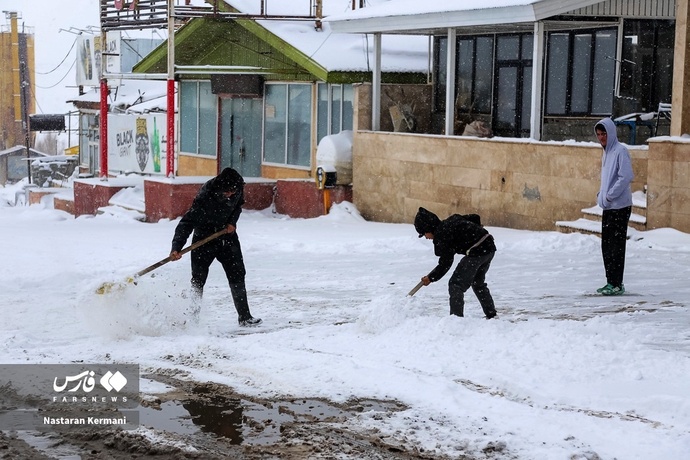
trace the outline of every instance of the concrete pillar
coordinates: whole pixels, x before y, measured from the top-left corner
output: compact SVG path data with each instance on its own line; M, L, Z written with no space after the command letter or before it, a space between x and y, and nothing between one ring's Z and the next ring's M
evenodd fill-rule
M690 133L690 20L688 4L688 0L678 0L676 3L676 24L675 39L673 84L672 97L672 117L670 131L671 136L679 136L685 133Z

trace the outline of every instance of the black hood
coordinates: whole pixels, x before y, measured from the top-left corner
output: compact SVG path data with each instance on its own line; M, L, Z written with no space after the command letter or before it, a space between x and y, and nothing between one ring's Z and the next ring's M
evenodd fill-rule
M422 207L420 207L414 221L414 226L420 237L424 236L427 233L435 233L436 229L441 222L439 218L433 213L429 211Z
M212 186L214 192L221 193L232 190L236 191L242 188L245 183L241 175L237 171L229 167L222 170L220 174L214 179Z

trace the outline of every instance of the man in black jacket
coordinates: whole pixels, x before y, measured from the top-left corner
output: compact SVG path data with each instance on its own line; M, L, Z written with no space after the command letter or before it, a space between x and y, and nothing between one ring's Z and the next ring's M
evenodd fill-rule
M221 263L226 274L237 313L240 326L253 326L261 323L261 319L252 317L248 303L245 282L246 273L240 244L236 231L236 227L244 201L244 180L238 172L231 168L225 168L219 175L204 184L195 198L190 208L181 219L176 228L172 243L170 256L173 261L181 258L180 252L193 230L193 243L201 240L225 228L227 233L191 251L192 293L194 304L194 316L198 314L201 299L211 264L215 258Z
M449 281L450 307L450 314L462 317L464 313L464 293L471 287L478 299L487 319L496 317L496 311L491 294L485 281L485 277L496 250L493 238L481 224L479 214L461 215L455 214L442 221L433 213L424 208L420 207L414 221L414 226L420 237L424 237L433 240L435 255L439 257L438 265L427 275L422 278L422 282L425 286L442 278L449 270L453 263L455 254L464 254Z

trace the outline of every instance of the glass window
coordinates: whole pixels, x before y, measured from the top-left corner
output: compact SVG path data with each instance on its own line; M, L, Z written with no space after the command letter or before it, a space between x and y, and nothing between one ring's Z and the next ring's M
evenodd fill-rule
M597 115L606 115L611 114L613 102L613 93L615 81L616 35L615 31L598 31L595 36L595 47L594 66L592 78L592 106L591 113Z
M217 156L217 141L218 99L216 95L212 94L210 82L190 81L182 81L180 85L180 147L183 152Z
M264 161L269 162L282 164L286 163L286 159L285 155L286 147L287 116L287 105L286 101L287 93L287 85L279 84L266 85L265 98L265 108Z
M484 113L491 113L492 90L493 74L493 37L478 37L476 40L476 68L475 77L476 85L474 101L475 99L475 112Z
M548 38L547 86L546 95L546 115L606 115L611 114L613 103L613 93L615 73L616 45L616 29L607 29L594 31L558 32L550 34Z
M547 81L546 112L549 114L555 114L560 115L566 113L567 86L568 78L569 35L566 33L555 33L550 36L549 40L547 74Z
M317 86L317 142L319 141L329 133L329 99L328 84L324 83L319 83Z
M318 96L317 119L317 142L327 135L336 134L344 130L353 130L353 124L354 87L350 84L342 84L332 85L324 83L319 83L317 91Z
M217 141L218 98L212 93L210 81L199 82L199 140L198 142L199 148L198 154L217 156L217 148L216 150Z
M497 60L518 60L520 56L520 36L499 36L497 39Z
M474 37L472 38L462 38L458 39L456 69L456 105L461 112L470 113L491 113L492 84L493 80L493 37ZM445 61L445 48L438 57L439 61ZM443 84L443 94L438 96L445 98L445 80ZM443 77L445 79L445 71Z
M501 67L498 72L498 92L497 96L501 103L497 104L496 121L496 129L505 130L515 131L516 127L517 114L518 90L517 86L518 80L518 67Z
M342 87L339 85L331 85L331 101L332 107L331 112L331 116L330 133L339 133L341 125L342 97Z
M310 167L311 151L311 85L289 85L288 114L288 128L287 163L291 165L303 166Z
M309 167L311 163L311 107L312 101L310 84L267 84L265 94L265 117L264 162Z
M591 67L592 38L591 34L580 34L574 36L573 51L573 63L571 85L571 113L588 113L589 107L591 80L590 81Z
M533 35L529 34L524 34L526 35L522 35L522 43L521 58L524 60L532 60L533 53L534 39Z
M182 81L180 84L180 146L182 152L198 153L198 148L197 142L198 140L198 82Z
M435 83L434 88L434 106L436 112L445 112L445 106L446 83L447 73L446 61L447 49L447 38L436 38L435 45L435 56L434 79Z
M620 79L620 96L635 99L635 111L647 112L656 110L659 102L670 102L673 71L673 60L675 27L673 21L637 20L626 20L624 22L624 35Z
M532 67L527 65L524 69L522 92L522 102L521 123L522 135L529 135L531 128L531 107L532 85L531 86L532 78Z
M458 54L456 80L457 78L456 88L457 108L463 112L468 112L472 109L473 95L474 56L474 40L470 39L461 39L458 43Z

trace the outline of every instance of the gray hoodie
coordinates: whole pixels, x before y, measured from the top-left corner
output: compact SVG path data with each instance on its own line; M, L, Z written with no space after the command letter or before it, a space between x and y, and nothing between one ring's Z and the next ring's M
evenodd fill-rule
M606 128L607 136L607 144L602 155L601 184L600 189L597 195L597 203L603 210L618 209L627 207L632 205L632 200L631 183L634 177L632 168L631 159L628 149L618 141L616 127L613 121L609 118L605 118L598 122Z

